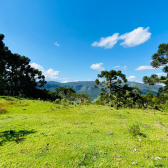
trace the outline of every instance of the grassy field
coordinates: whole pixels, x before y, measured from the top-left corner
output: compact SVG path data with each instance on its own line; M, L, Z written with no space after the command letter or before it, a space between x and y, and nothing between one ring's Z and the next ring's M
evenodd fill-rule
M56 105L48 101L19 99L0 96L0 167L19 167L35 168L48 167L68 168L79 167L99 167L103 168L110 167L118 168L140 167L149 168L161 167L168 168L168 112L162 112L149 110L131 109L123 109L117 110L107 106L91 105ZM132 129L137 125L138 125L136 130ZM133 133L138 134L133 137Z

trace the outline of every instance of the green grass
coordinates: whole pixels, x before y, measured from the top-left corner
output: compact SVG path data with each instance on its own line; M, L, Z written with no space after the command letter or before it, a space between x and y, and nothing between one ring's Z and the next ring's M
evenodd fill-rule
M90 105L70 105L66 106L60 105L55 105L49 101L29 100L24 99L20 100L8 97L0 97L0 108L4 109L8 112L0 114L0 167L25 167L29 168L48 167L68 168L75 167L102 167L117 167L121 168L138 167L150 168L161 167L168 168L168 112L161 112L149 110L131 109L124 109L116 110L108 106ZM134 125L138 125L139 130L138 135L134 136L131 134L130 129ZM138 165L133 165L132 162L137 162ZM110 135L106 132L111 132L114 133ZM155 158L160 156L161 160Z

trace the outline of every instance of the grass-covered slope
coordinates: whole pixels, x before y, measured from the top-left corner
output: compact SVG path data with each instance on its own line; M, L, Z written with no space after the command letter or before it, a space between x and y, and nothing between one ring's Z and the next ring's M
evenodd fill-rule
M5 97L0 97L0 167L25 167L29 168L48 167L68 168L77 167L113 167L122 167L126 168L133 167L143 167L147 168L162 167L168 167L168 113L155 111L131 109L126 109L116 110L107 106L89 105L72 105L64 106L38 100L11 100ZM139 125L140 131L138 136L134 136L128 131L131 125Z
M96 98L100 95L100 91L101 92L99 88L94 89L95 82L93 81L83 81L75 82L61 83L52 81L48 81L44 88L47 89L49 89L51 91L55 91L55 88L62 87L69 87L73 88L76 92L77 93L81 93L88 94L91 98L92 100ZM162 86L158 85L150 86L149 85L135 82L127 82L128 86L133 87L137 87L141 90L142 94L146 94L147 92L151 92L155 94L159 91L157 90Z

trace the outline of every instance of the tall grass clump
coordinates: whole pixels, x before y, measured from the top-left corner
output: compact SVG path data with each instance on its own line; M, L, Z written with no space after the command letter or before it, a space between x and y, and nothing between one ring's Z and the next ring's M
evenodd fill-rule
M136 136L141 134L140 131L139 125L132 124L134 125L130 126L128 130L131 135Z
M7 111L5 108L0 108L0 114L4 114L8 112Z

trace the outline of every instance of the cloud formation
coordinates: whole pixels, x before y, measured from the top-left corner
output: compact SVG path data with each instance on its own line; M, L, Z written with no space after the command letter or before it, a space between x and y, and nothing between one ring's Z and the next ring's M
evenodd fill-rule
M166 73L156 73L156 75L161 76L166 76Z
M75 82L79 82L83 80L79 80L75 79L76 80L65 80L60 82L62 83Z
M67 83L72 81L61 81L61 83Z
M151 66L140 66L136 69L134 70L149 70L156 69Z
M30 64L30 66L43 72L46 71L42 68L44 67L40 65L35 63L31 63L33 64Z
M49 70L48 68L48 70L44 72L44 74L47 80L48 79L52 79L50 80L58 79L59 71L54 71L54 70L50 68Z
M98 71L102 71L106 69L103 67L102 68L103 63L95 63L97 64L93 64L89 67L91 68Z
M128 79L128 81L133 81L138 82L138 80L136 76L129 76Z
M130 32L119 36L119 33L115 33L111 36L106 37L102 37L99 42L95 41L95 42L91 44L91 46L98 47L102 47L107 48L105 49L111 48L116 44L118 40L123 40L125 41L119 44L125 47L133 47L141 44L147 41L151 37L151 33L149 31L149 27L145 28L141 27L139 27Z
M124 35L119 36L119 39L121 39L125 41L119 44L122 45L125 47L133 47L141 44L145 42L151 37L151 33L147 31L150 29L148 28L150 27L148 27L144 29L143 27L137 27L139 28L135 29L132 31L128 33L122 34Z
M61 45L57 43L57 42L53 43L57 46L59 46Z
M58 80L59 79L58 74L59 76L59 71L55 71L52 69L51 68L47 70L44 69L43 66L40 65L35 63L30 64L32 68L33 66L34 68L39 70L43 72L41 73L45 76L46 80L53 80L57 79Z
M123 69L126 70L127 70L127 66L124 66Z
M121 66L115 66L112 68L116 69L114 68L119 68Z
M107 49L108 48L112 48L117 42L118 41L118 37L119 33L116 33L111 36L104 38L106 37L102 37L100 40L100 42L96 42L92 43L92 45L90 46L99 47L103 47Z

